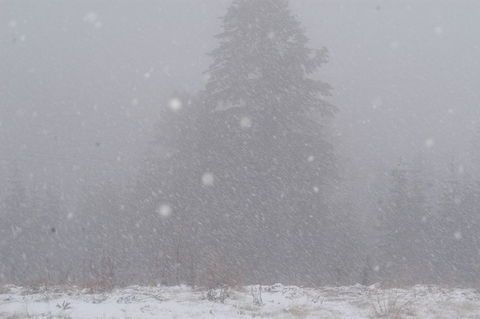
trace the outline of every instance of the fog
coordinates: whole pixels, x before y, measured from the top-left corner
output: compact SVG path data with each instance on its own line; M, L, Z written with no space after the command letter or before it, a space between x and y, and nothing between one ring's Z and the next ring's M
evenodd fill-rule
M477 260L480 260L475 232L478 206L457 197L467 198L480 178L480 42L476 32L480 29L480 10L476 1L366 1L290 0L289 9L305 32L308 48L328 50L328 61L309 77L331 84L331 94L322 97L337 109L334 115L321 120L322 136L334 150L335 180L319 188L325 203L302 210L303 194L290 195L298 210L274 218L278 228L261 240L229 224L239 221L227 218L224 225L216 214L228 216L228 209L242 211L247 219L254 219L236 203L250 202L250 195L224 192L220 172L244 163L234 155L222 154L223 163L210 160L208 168L165 159L173 152L162 144L163 136L170 144L189 134L185 131L198 120L176 123L169 115L173 100L182 102L182 111L202 119L201 107L195 108L211 78L208 71L214 59L207 54L220 45L215 35L223 31L222 19L232 2L226 0L90 1L0 1L0 207L2 233L2 282L82 281L96 274L85 275L81 266L103 258L112 258L99 263L115 273L112 284L159 281L169 284L192 281L207 285L223 281L286 283L314 285L396 280L400 283L430 282L466 285L478 274ZM405 208L414 215L406 228L430 224L424 252L382 249L401 226L402 221L384 222L379 212L389 211L396 185L404 178L423 190L412 192L428 198L421 204L429 208ZM298 263L277 256L283 254L280 249L265 246L283 231L289 234L277 240L294 250L306 242L289 231L296 218L312 209L332 224L319 219L318 223L329 230L318 231L326 237L305 248L304 254L313 258ZM258 184L269 198L251 202L253 210L278 211L273 208L285 205L252 173L254 182L235 180L235 189ZM218 275L206 280L192 279L193 257L178 258L178 232L185 251L202 251L196 276L206 279L212 271ZM21 184L27 195L22 203L22 214L14 213L7 204L13 185ZM200 137L195 145L204 151L222 126L210 121L212 130L191 135ZM467 261L437 270L432 264L448 263L450 249L460 250ZM190 217L194 199L214 206L204 209L213 215ZM217 195L204 193L206 174L213 174ZM42 198L54 196L58 215L49 214L53 207L42 209ZM27 225L30 239L21 240L14 228L24 228L25 219L38 220ZM147 227L160 215L173 215L153 232ZM460 213L465 226L443 226L442 220L455 220ZM252 145L253 154L261 147L282 159L268 144ZM165 266L164 259L171 260L176 248L176 267ZM188 220L204 220L201 228L189 227ZM455 242L439 247L430 246L444 238ZM255 265L251 260L257 246L263 246ZM41 263L43 251L57 262ZM124 240L132 246L115 247L117 240ZM445 202L448 194L453 196L453 209ZM250 236L253 243L238 241L238 237ZM42 233L40 223L56 235ZM60 236L47 245L44 237ZM190 148L188 157L202 157ZM408 234L403 237L406 246L412 246ZM144 198L160 190L153 201ZM459 186L444 195L444 190L452 185ZM284 155L298 151L295 144ZM241 126L249 128L254 116ZM141 268L151 275L135 274ZM197 168L203 173L187 175ZM207 232L202 240L196 232ZM418 274L419 267L431 270ZM258 6L271 0L258 0ZM214 221L219 225L204 226Z

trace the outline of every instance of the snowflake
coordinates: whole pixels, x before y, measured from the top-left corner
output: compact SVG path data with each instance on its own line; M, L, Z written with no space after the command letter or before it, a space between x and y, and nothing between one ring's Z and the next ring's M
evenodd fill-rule
M214 175L211 173L207 172L202 175L202 184L205 186L213 186L214 182Z
M435 34L438 36L442 36L444 32L443 28L440 26L436 26L434 29Z
M383 105L383 101L381 97L379 96L378 96L374 98L372 102L372 107L373 109L377 109Z
M170 205L166 204L162 204L157 208L156 212L163 218L166 218L170 216L172 213L172 209Z
M394 41L390 42L390 47L392 50L396 50L399 46L401 44L397 41Z
M92 23L95 22L97 20L98 16L95 12L90 12L86 14L83 19L86 22Z
M246 129L251 127L252 126L252 122L250 118L245 116L243 117L242 117L240 121L240 125L241 127Z
M102 23L98 20L98 14L94 12L89 12L84 16L83 21L92 25L96 28L98 28L102 27Z
M180 110L182 108L183 104L181 100L177 98L173 98L169 100L169 105L168 105L171 110L175 112Z
M454 233L454 238L457 240L461 240L462 238L462 233L459 231L458 231Z
M425 146L428 148L432 148L435 144L435 142L433 138L429 138L425 140Z

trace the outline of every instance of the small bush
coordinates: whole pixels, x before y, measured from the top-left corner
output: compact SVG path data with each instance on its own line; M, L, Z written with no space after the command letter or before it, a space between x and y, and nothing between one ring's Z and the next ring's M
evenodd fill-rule
M228 287L224 286L220 286L222 287L208 289L206 297L209 301L224 303L225 301L229 296L229 294Z
M379 319L379 318L386 319L401 319L408 315L412 314L411 305L412 301L408 300L408 301L403 300L400 295L396 294L395 295L383 296L384 297L378 296L376 300L372 305L372 318Z

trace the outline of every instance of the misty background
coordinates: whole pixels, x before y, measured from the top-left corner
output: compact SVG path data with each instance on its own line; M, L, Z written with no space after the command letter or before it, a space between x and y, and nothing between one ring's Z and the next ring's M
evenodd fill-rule
M7 193L13 179L19 179L28 193L35 194L50 189L57 195L62 207L60 215L72 223L84 213L89 193L107 189L109 184L128 190L138 182L155 146L156 132L163 111L180 92L194 93L204 88L208 80L204 74L212 60L206 54L217 46L215 35L221 31L221 18L231 3L225 0L97 1L66 2L4 1L0 2L0 190ZM338 108L330 132L343 182L338 195L350 217L359 220L359 237L363 238L365 253L354 257L359 267L345 282L373 280L378 264L369 248L375 246L375 228L378 212L392 186L391 172L399 167L419 166L430 177L424 192L433 198L440 198L441 181L457 176L480 177L478 164L479 128L480 41L476 35L480 27L480 10L474 1L339 1L291 0L291 11L301 23L312 48L328 48L329 60L314 77L330 83L334 90L327 100ZM444 237L460 237L453 232L440 232ZM365 275L365 267L373 274Z

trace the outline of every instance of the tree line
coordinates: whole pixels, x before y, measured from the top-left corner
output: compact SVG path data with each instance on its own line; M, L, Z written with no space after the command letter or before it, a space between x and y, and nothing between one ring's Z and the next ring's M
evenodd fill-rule
M197 93L180 92L173 95L161 110L161 119L157 126L154 146L146 152L141 172L130 185L123 186L107 181L84 190L74 209L67 207L61 197L61 190L52 186L26 187L20 172L14 170L1 197L0 250L0 273L3 282L26 283L66 283L108 286L138 283L186 284L208 286L282 282L288 284L311 285L369 283L384 281L394 284L432 283L473 284L478 276L478 205L480 190L478 181L452 169L450 178L440 181L427 174L421 165L402 163L392 168L385 183L389 188L378 190L378 200L367 218L358 215L354 199L345 189L345 177L330 134L331 124L338 109L328 101L332 89L328 83L319 80L316 73L328 59L327 49L310 49L304 30L289 8L286 0L234 0L222 21L222 32L216 36L219 45L210 53L212 63L206 72L208 79L204 89Z

